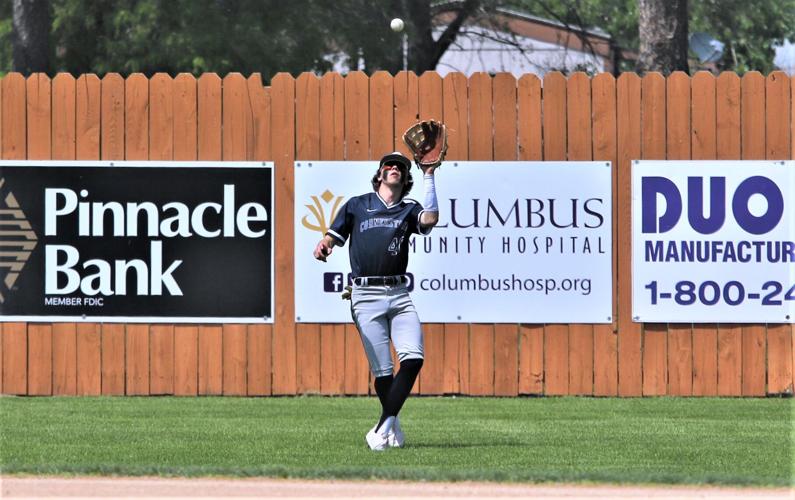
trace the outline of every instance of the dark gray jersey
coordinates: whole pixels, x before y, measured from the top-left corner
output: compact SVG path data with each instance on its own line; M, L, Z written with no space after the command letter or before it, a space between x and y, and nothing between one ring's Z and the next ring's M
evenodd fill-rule
M423 210L422 206L414 200L404 199L389 208L377 193L371 192L348 200L336 216L327 234L334 238L341 246L350 238L349 256L353 277L368 276L391 276L404 274L407 270L409 239L411 234L420 233L419 217Z

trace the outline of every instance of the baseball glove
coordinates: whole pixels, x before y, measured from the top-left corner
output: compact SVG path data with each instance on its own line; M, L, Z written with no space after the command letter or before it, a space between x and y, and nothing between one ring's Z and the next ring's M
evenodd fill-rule
M404 141L412 152L415 161L419 167L438 167L444 159L447 151L447 136L446 127L443 123L433 120L428 120L419 122L407 129L403 136Z

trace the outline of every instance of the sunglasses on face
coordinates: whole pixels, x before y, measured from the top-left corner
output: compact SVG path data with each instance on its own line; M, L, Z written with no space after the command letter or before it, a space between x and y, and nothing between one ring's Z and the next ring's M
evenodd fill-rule
M395 162L388 162L383 165L382 168L383 169L391 167L397 167L401 172L405 172L407 170L405 166L401 163Z

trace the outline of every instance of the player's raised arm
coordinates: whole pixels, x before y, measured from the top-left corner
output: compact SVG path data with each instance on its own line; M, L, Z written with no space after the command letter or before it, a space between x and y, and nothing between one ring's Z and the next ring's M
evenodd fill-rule
M435 188L435 166L425 166L419 165L424 174L424 186L423 211L420 216L419 222L421 227L428 230L436 225L439 220L439 208Z

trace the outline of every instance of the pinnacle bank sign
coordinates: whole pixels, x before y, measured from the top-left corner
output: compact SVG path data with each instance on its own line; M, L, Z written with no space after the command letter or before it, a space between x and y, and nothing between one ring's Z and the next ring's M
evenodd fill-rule
M132 322L273 322L273 167L267 162L68 162L4 161L0 165L0 321L46 321L79 320Z

